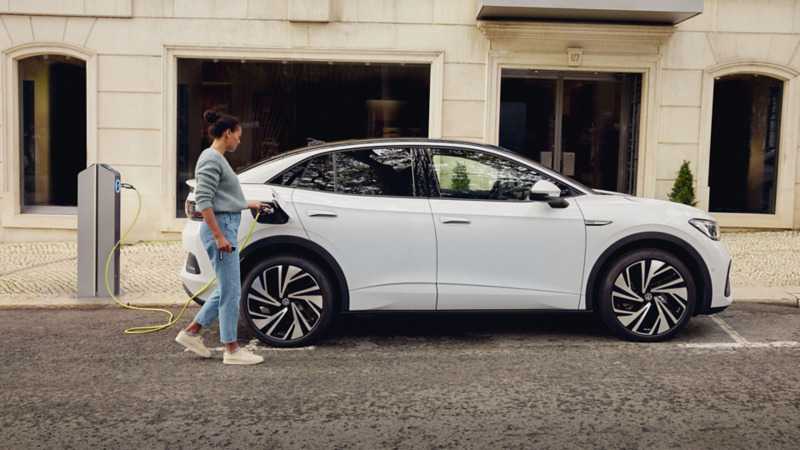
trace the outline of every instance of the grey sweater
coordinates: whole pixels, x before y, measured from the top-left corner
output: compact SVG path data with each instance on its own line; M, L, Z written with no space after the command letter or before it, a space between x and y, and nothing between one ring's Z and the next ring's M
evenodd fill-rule
M198 160L195 172L196 181L195 198L197 211L203 211L211 206L215 213L228 212L240 212L248 207L238 178L226 159L216 150L209 148L202 152Z

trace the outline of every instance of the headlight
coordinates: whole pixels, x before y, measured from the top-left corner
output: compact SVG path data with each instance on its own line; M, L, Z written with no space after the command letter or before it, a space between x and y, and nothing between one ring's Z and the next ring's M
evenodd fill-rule
M719 241L720 239L719 227L716 221L704 219L692 219L688 222L712 240Z

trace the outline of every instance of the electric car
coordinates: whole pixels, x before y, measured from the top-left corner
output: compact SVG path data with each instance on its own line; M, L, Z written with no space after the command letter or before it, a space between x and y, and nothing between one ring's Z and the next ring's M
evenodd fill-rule
M661 341L676 335L694 315L717 313L731 304L729 255L720 239L717 222L708 213L685 205L593 190L510 151L490 145L430 139L385 139L329 143L290 151L242 170L238 173L247 200L275 204L274 213L261 216L240 256L242 277L241 318L262 342L278 347L305 346L320 338L336 313L382 311L594 311L615 334L632 341ZM194 295L215 276L199 234L202 219L191 192L186 203L188 220L181 238L188 256L181 274L187 294ZM246 209L239 230L240 246L256 218ZM214 285L198 297L207 300Z

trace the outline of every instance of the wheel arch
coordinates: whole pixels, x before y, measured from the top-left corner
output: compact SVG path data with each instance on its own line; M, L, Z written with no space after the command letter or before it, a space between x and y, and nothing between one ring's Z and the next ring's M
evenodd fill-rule
M710 308L712 297L712 285L710 275L706 264L698 252L684 240L665 233L650 232L632 234L621 239L607 248L595 262L590 272L585 290L586 296L586 310L593 310L598 287L597 278L609 264L613 262L615 258L625 252L641 248L657 248L673 253L685 263L694 277L695 281L698 300L692 313L695 316Z
M288 253L308 257L322 266L323 270L331 276L331 280L334 284L333 289L337 294L336 311L349 311L349 290L345 276L341 268L332 255L319 245L309 240L291 236L272 236L247 245L240 255L241 276L244 278L251 268L264 258L268 256L283 253Z

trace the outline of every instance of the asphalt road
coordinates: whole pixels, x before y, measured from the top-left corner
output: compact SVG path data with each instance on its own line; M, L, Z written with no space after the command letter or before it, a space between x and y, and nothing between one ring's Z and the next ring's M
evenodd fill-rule
M800 432L800 309L762 305L735 305L716 317L696 317L677 339L661 344L632 344L615 339L590 315L371 316L343 318L317 347L295 350L256 349L267 361L259 366L223 366L219 350L207 361L186 352L172 340L178 329L142 336L124 335L123 328L160 322L162 316L122 310L0 310L0 335L6 341L0 354L0 448L364 448L611 448L797 448ZM205 333L207 343L217 340L218 330L214 326Z

